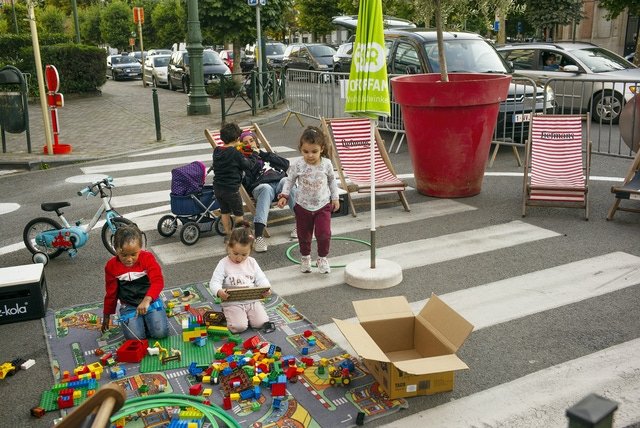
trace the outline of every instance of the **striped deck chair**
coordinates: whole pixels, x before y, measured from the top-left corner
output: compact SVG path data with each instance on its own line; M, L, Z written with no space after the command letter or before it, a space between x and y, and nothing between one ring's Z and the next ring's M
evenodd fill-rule
M256 136L262 149L268 152L274 152L266 137L257 124L255 123L248 127L242 127L242 132L249 130L253 132ZM220 138L220 134L219 130L205 129L204 133L208 141L213 148L224 144ZM255 215L255 203L252 197L242 185L240 187L240 193L244 204L249 212L253 215ZM270 224L291 219L293 216L280 216L272 219L270 215L269 224ZM263 234L268 238L270 236L267 228L265 227Z
M522 215L525 216L527 206L552 206L585 209L585 220L589 217L588 187L590 164L591 144L589 130L589 122L584 115L534 115L531 122L529 139L526 144L523 195Z
M640 200L640 149L636 154L633 162L626 176L622 185L612 186L611 191L615 196L614 202L608 212L607 220L611 220L617 210L629 212L640 213L640 208L628 206L620 206L621 200Z
M332 144L332 154L334 165L338 173L341 187L349 193L371 193L371 168L370 153L371 121L365 118L336 118L332 119L322 118L322 125ZM396 192L406 211L411 211L404 192L407 185L397 177L377 127L375 133L375 190L376 194ZM356 217L356 211L352 198L348 198L352 215Z

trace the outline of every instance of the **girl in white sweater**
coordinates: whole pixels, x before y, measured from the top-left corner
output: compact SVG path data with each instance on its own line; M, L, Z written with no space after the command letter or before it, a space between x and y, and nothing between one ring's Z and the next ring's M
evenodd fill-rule
M262 327L269 319L263 304L260 300L247 300L239 302L225 302L230 297L226 290L232 288L263 287L270 287L270 283L254 258L250 256L255 238L248 222L244 221L239 223L237 228L233 229L226 245L228 255L220 260L212 275L209 285L212 294L222 299L222 309L227 321L227 326L232 333L239 333L244 331L250 326L257 329ZM263 293L263 297L268 297L271 293L270 289Z

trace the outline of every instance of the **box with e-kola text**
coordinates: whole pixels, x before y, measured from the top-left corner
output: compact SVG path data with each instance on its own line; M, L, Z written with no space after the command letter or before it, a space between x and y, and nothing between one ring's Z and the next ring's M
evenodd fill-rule
M44 274L44 265L39 263L29 265L0 268L0 324L4 324L40 318L44 317L48 303L48 296L46 280Z
M471 324L433 293L419 314L415 315L405 297L400 296L352 302L359 322L355 323L334 319L335 323L356 352L363 360L364 364L390 398L408 397L433 394L453 390L455 371L469 368L456 354L473 329Z

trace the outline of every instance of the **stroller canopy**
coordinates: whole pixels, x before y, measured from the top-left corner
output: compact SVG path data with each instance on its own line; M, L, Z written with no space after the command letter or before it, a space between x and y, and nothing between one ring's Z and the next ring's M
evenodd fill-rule
M200 161L195 161L191 163L177 168L174 168L171 172L172 176L171 189L172 194L180 196L184 196L201 191L206 179L206 167L204 163Z

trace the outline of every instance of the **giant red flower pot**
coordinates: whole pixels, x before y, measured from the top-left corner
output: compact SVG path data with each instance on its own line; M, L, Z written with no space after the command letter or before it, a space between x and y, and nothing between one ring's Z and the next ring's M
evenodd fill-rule
M494 74L449 73L450 82L442 82L439 74L425 74L398 76L391 79L394 98L401 108L417 189L420 193L428 196L452 198L473 196L480 192L500 103L506 99L511 79L510 75Z

